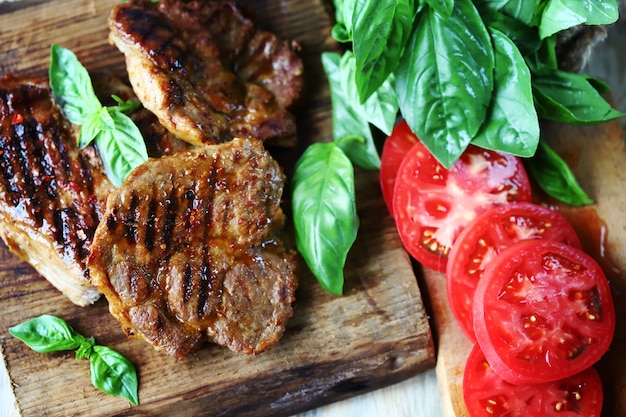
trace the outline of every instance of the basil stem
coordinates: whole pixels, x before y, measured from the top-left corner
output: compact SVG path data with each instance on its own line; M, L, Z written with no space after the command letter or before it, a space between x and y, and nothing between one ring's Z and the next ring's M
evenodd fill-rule
M63 319L49 315L43 315L9 328L9 333L23 342L32 349L40 353L45 353L66 350L76 350L76 359L90 359L91 377L92 384L97 388L108 394L119 396L127 399L134 405L138 405L138 382L135 367L128 359L108 347L96 345L93 337L86 338L73 330Z
M87 71L73 52L58 45L52 45L49 73L50 83L53 94L63 112L70 122L81 127L78 139L79 148L83 148L94 141L108 178L116 186L120 186L131 171L139 165L148 159L147 149L140 131L131 119L122 112L137 109L137 104L133 102L125 102L117 97L113 97L119 105L104 108L95 94L91 80Z

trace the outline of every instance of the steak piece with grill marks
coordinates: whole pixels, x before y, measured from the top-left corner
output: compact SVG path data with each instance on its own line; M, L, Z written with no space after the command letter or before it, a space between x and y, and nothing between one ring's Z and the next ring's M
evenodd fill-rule
M53 285L77 305L85 306L96 301L101 295L90 282L87 261L90 245L104 209L107 196L112 188L94 148L90 146L80 151L76 145L74 127L65 119L52 99L47 80L9 76L0 79L0 168L2 172L0 183L0 235L11 251L30 264Z
M264 149L261 141L236 138L225 144L203 146L146 162L132 173L120 188L111 193L103 220L96 232L89 263L93 280L108 300L110 312L119 320L128 335L147 339L156 349L181 358L207 340L226 346L234 351L255 354L270 348L280 339L291 316L295 290L297 286L295 252L284 247L280 236L284 223L284 215L280 206L284 177L279 166Z
M282 145L294 145L296 138L296 119L287 109L298 99L303 82L302 62L295 52L296 46L280 40L273 34L257 29L231 2L203 1L161 0L155 3L148 0L130 0L114 7L109 19L110 39L124 54L130 82L143 105L158 116L161 123L178 137L196 145L224 142L236 137L254 138Z

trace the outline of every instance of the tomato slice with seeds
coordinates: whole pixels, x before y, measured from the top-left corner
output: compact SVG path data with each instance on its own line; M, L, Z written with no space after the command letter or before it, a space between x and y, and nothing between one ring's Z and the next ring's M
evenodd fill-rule
M463 396L470 417L599 417L602 409L603 399L602 382L596 370L592 367L586 369L581 372L569 377L548 383L525 385L513 385L500 378L490 367L478 345L475 345L467 360L463 380Z
M450 252L446 273L448 299L451 309L461 328L471 341L475 341L472 319L473 296L476 286L486 267L497 254L514 243L523 239L542 238L558 241L581 249L581 243L575 231L569 222L561 213L543 206L526 202L518 202L494 207L478 215L458 236Z
M527 175L519 158L508 154L487 150L471 145L449 170L443 167L419 140L404 158L399 168L393 195L393 208L398 232L405 248L414 258L427 267L441 272L445 272L449 251L461 230L480 213L496 205L520 201L531 201L531 192Z
M385 140L381 154L380 171L380 181L383 198L390 213L393 215L392 202L393 192L397 173L400 165L404 157L418 140L417 136L411 130L404 119L397 123L389 137Z
M615 311L608 282L600 266L588 255L578 249L560 242L541 239L530 239L515 243L495 257L486 269L476 288L474 299L473 319L476 338L490 365L499 376L511 383L542 383L567 377L583 370L595 363L609 348L615 329Z

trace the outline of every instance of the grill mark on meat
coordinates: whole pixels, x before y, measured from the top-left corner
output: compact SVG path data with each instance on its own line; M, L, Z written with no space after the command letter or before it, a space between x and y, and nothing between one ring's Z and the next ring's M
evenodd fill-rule
M203 246L203 258L200 270L200 282L198 296L197 313L198 317L203 318L208 310L208 303L209 295L212 295L215 281L215 276L212 272L211 267L212 259L210 252L206 246Z
M60 246L63 254L63 258L69 260L71 259L73 255L78 253L77 246L76 231L75 227L76 221L76 213L70 207L54 211L54 224L56 228L56 241Z
M137 42L145 46L144 49L152 61L158 66L163 68L167 68L172 72L179 72L182 76L187 73L185 66L180 59L184 51L184 45L181 45L179 40L171 36L173 29L163 20L153 13L147 13L141 10L135 9L128 9L125 15L128 26L132 28L133 35L137 38Z
M146 225L146 230L145 234L144 243L148 251L151 252L154 247L155 243L156 222L156 218L157 202L152 198L149 203L148 214Z
M163 237L162 250L170 246L174 237L174 229L176 224L177 197L175 194L177 190L173 186L169 195L166 200L166 207L164 219L163 233Z
M134 244L138 242L138 234L137 227L139 220L139 212L138 203L139 197L133 193L130 200L129 209L129 215L123 218L122 222L125 229L125 235L127 239L130 244Z
M293 252L283 247L278 233L284 222L280 205L284 176L278 165L263 148L259 140L235 139L229 143L207 146L148 161L129 176L124 184L109 197L106 212L94 238L94 250L89 258L91 277L108 299L111 311L128 333L144 339L158 349L180 358L197 348L202 341L213 341L238 352L260 353L277 343L285 330L287 321L293 313L291 305L297 285ZM138 237L136 242L129 242L125 228L117 225L117 219L131 218L136 210L130 202L134 194L142 197L136 202L142 214L137 225ZM258 218L269 218L269 222L257 222Z
M2 150L0 154L0 165L2 169L5 188L11 200L12 206L17 206L19 203L19 191L15 182L14 183L15 175L11 155L15 154L14 153L11 148L11 144L8 138L13 138L14 134L10 135L1 135L0 140L0 146Z
M303 85L302 63L291 44L281 41L273 34L259 30L230 2L185 2L177 0L163 0L155 4L143 1L132 0L114 7L109 19L110 39L125 55L129 77L138 96L146 108L155 113L166 128L181 138L196 145L225 142L235 137L245 137L271 141L276 144L294 145L296 130L295 117L287 110L298 98ZM248 45L254 39L254 45Z

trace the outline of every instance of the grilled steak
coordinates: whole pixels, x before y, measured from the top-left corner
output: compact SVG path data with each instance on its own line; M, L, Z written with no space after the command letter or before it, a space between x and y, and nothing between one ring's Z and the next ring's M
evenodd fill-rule
M302 63L291 45L278 39L275 35L258 29L229 2L164 0L155 3L148 0L131 0L114 7L109 19L110 39L125 55L128 73L132 86L144 106L158 116L161 123L178 137L194 144L226 142L234 137L255 138L280 144L291 144L295 142L296 126L294 117L287 109L298 98L302 84Z
M95 149L90 146L81 151L76 147L74 128L62 115L52 99L48 83L44 80L6 76L0 80L0 165L2 172L0 183L0 235L12 252L29 263L42 275L74 303L83 306L93 303L101 296L89 279L89 272L86 263L92 238L105 207L106 198L112 187L105 174Z
M260 141L237 138L225 144L207 145L149 161L131 173L123 185L109 196L105 216L96 232L89 261L92 279L108 300L111 313L119 320L128 335L144 338L155 347L177 357L183 357L207 339L236 351L254 354L266 350L279 340L292 313L296 281L294 253L283 246L279 235L285 219L280 204L284 178L279 166L264 149Z

